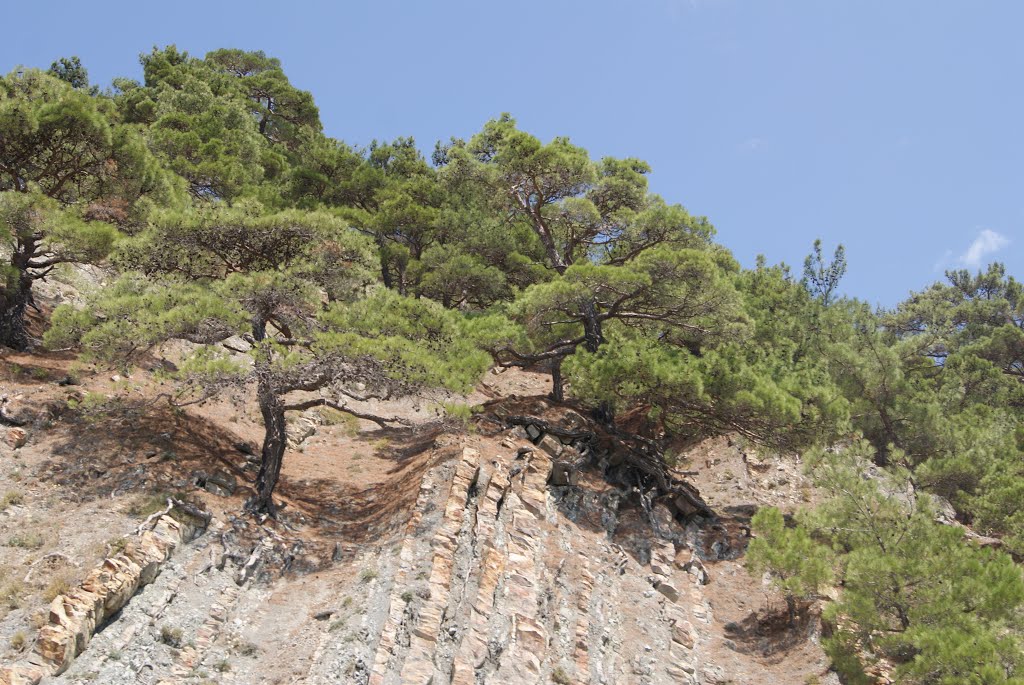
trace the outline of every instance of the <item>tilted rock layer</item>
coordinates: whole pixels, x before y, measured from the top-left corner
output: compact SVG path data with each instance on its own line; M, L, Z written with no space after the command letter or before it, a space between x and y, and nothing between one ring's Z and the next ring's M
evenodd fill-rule
M643 564L610 539L606 492L598 482L590 492L586 480L572 489L550 485L553 468L567 468L544 451L523 449L509 437L498 455L465 448L450 480L437 471L426 476L400 552L400 563L389 595L389 607L367 680L372 685L460 685L536 683L698 683L693 651L696 634L691 622L708 618L699 598L699 580L674 564L675 544L656 540ZM554 483L566 480L563 474L554 474Z
M177 547L190 538L195 529L165 514L159 518L153 528L128 541L124 551L104 561L102 566L92 571L81 584L67 594L56 596L50 604L48 623L40 629L32 651L25 663L0 668L0 685L35 685L47 677L63 673L85 649L98 627L124 607L140 587L151 582Z

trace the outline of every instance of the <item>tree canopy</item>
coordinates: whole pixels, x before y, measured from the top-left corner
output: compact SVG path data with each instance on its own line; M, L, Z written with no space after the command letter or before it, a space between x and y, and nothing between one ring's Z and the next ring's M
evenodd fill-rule
M836 669L856 683L873 660L887 659L906 683L1020 683L1024 666L1020 619L1024 588L1017 560L1024 551L1024 287L998 263L976 272L953 270L891 309L875 309L843 292L846 255L842 244L829 257L815 240L798 278L786 264L742 266L717 240L712 222L649 190L650 165L634 157L596 159L565 136L544 142L501 113L472 136L437 143L428 157L411 136L353 144L325 135L313 96L292 83L279 60L260 51L220 49L198 58L169 45L141 55L142 78L97 87L78 57L59 57L47 71L22 67L0 78L0 344L23 351L39 344L76 350L98 362L126 368L156 349L173 348L182 359L170 376L176 405L224 395L257 404L265 431L251 511L269 514L286 451L286 414L322 405L388 426L404 420L369 410L376 401L438 389L466 393L490 365L531 367L552 374L552 397L591 415L608 433L621 434L626 416L665 474L671 468L660 448L672 441L736 433L769 449L816 454L814 474L828 499L790 520L769 508L755 515L748 563L771 578L794 610L830 581L842 587L828 614L835 630L826 643ZM98 264L106 278L78 301L55 308L44 336L27 322L40 287L66 264ZM948 501L957 520L936 524L933 508ZM981 549L969 539L988 535L999 549Z

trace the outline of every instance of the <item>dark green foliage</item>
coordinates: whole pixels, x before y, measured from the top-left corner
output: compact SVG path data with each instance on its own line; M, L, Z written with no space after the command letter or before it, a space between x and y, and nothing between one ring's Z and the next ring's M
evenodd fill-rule
M88 73L86 69L82 64L78 56L73 56L69 58L62 57L52 63L48 71L49 74L66 82L76 89L87 89L89 85Z
M170 184L155 164L135 128L119 124L111 101L72 88L65 82L39 71L25 70L0 78L0 191L11 190L26 192L33 187L64 204L97 202L124 211L145 194L157 200L167 200Z
M292 148L297 147L302 130L317 132L321 129L319 114L311 94L293 87L282 70L279 60L266 56L262 51L248 52L236 49L222 49L207 53L205 61L215 69L231 75L238 79L241 90L252 104L250 110L257 123L258 132L270 142Z
M948 274L948 284L938 284L906 301L894 312L873 313L861 306L848 307L853 327L829 349L835 375L851 400L857 428L872 442L879 463L897 462L912 469L922 485L949 499L965 519L971 521L983 532L1001 534L1010 548L1021 552L1021 524L1024 520L1024 502L1017 496L1024 471L1024 454L1020 440L1024 386L1021 381L1021 340L1024 336L1024 300L1020 285L998 264L974 276L959 271Z
M117 229L106 223L87 220L71 211L62 211L57 202L34 189L27 192L0 192L0 238L11 246L9 261L0 269L0 343L15 349L25 349L31 342L26 327L25 319L28 308L35 307L32 288L35 281L45 278L57 265L65 263L95 263L103 259L110 251L119 235Z

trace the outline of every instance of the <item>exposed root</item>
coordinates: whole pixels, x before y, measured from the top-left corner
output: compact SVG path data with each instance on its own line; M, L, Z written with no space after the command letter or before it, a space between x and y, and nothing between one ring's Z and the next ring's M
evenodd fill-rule
M541 435L552 435L564 441L569 440L582 444L581 454L589 457L592 463L604 466L606 476L623 486L638 488L652 499L664 500L681 515L699 514L713 519L716 514L701 497L696 487L676 477L668 467L663 450L656 441L591 423L592 430L569 429L537 417L520 415L497 416L505 425L518 426L534 426Z

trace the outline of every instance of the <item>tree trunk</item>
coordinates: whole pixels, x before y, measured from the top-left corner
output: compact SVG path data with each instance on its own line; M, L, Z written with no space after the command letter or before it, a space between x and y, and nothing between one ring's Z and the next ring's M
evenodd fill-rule
M17 287L7 292L0 292L0 344L19 351L23 351L29 347L30 341L25 320L26 309L31 301L31 291L32 279L23 271L20 275Z
M256 479L256 495L247 504L247 509L255 514L265 513L271 516L276 516L276 509L273 503L272 496L280 475L286 444L286 427L284 407L271 381L270 371L271 353L269 349L257 349L256 369L258 381L257 392L257 400L262 415L265 432L261 453L261 464ZM257 316L252 320L253 336L258 345L265 340L267 323L264 317Z
M886 467L890 465L890 444L902 449L901 441L896 430L895 424L884 405L880 402L876 402L880 420L886 435L886 439L881 442L881 447L877 449L873 460L876 465L880 467Z
M382 281L385 287L389 289L393 289L393 281L391 272L388 261L382 250L380 258L381 272Z
M550 396L553 401L560 402L564 401L564 393L562 375L561 371L562 359L560 358L552 361L550 369L552 381L552 390Z
M407 295L407 263L399 261L396 267L398 280L398 291L400 295L405 296Z
M589 352L596 353L601 345L604 341L601 322L598 316L596 304L593 300L587 300L581 308L583 317L584 333L585 338L584 343L585 349Z
M258 401L265 428L265 434L261 452L261 464L256 479L256 494L250 505L250 509L255 513L264 513L274 516L276 512L272 497L280 475L286 444L286 431L285 412L280 400L273 391L269 382L261 378L258 390Z
M601 321L598 315L596 303L591 299L584 303L582 308L584 332L584 347L588 352L596 353L604 341ZM614 412L611 405L608 401L602 401L593 412L594 419L604 425L609 426L614 425Z

